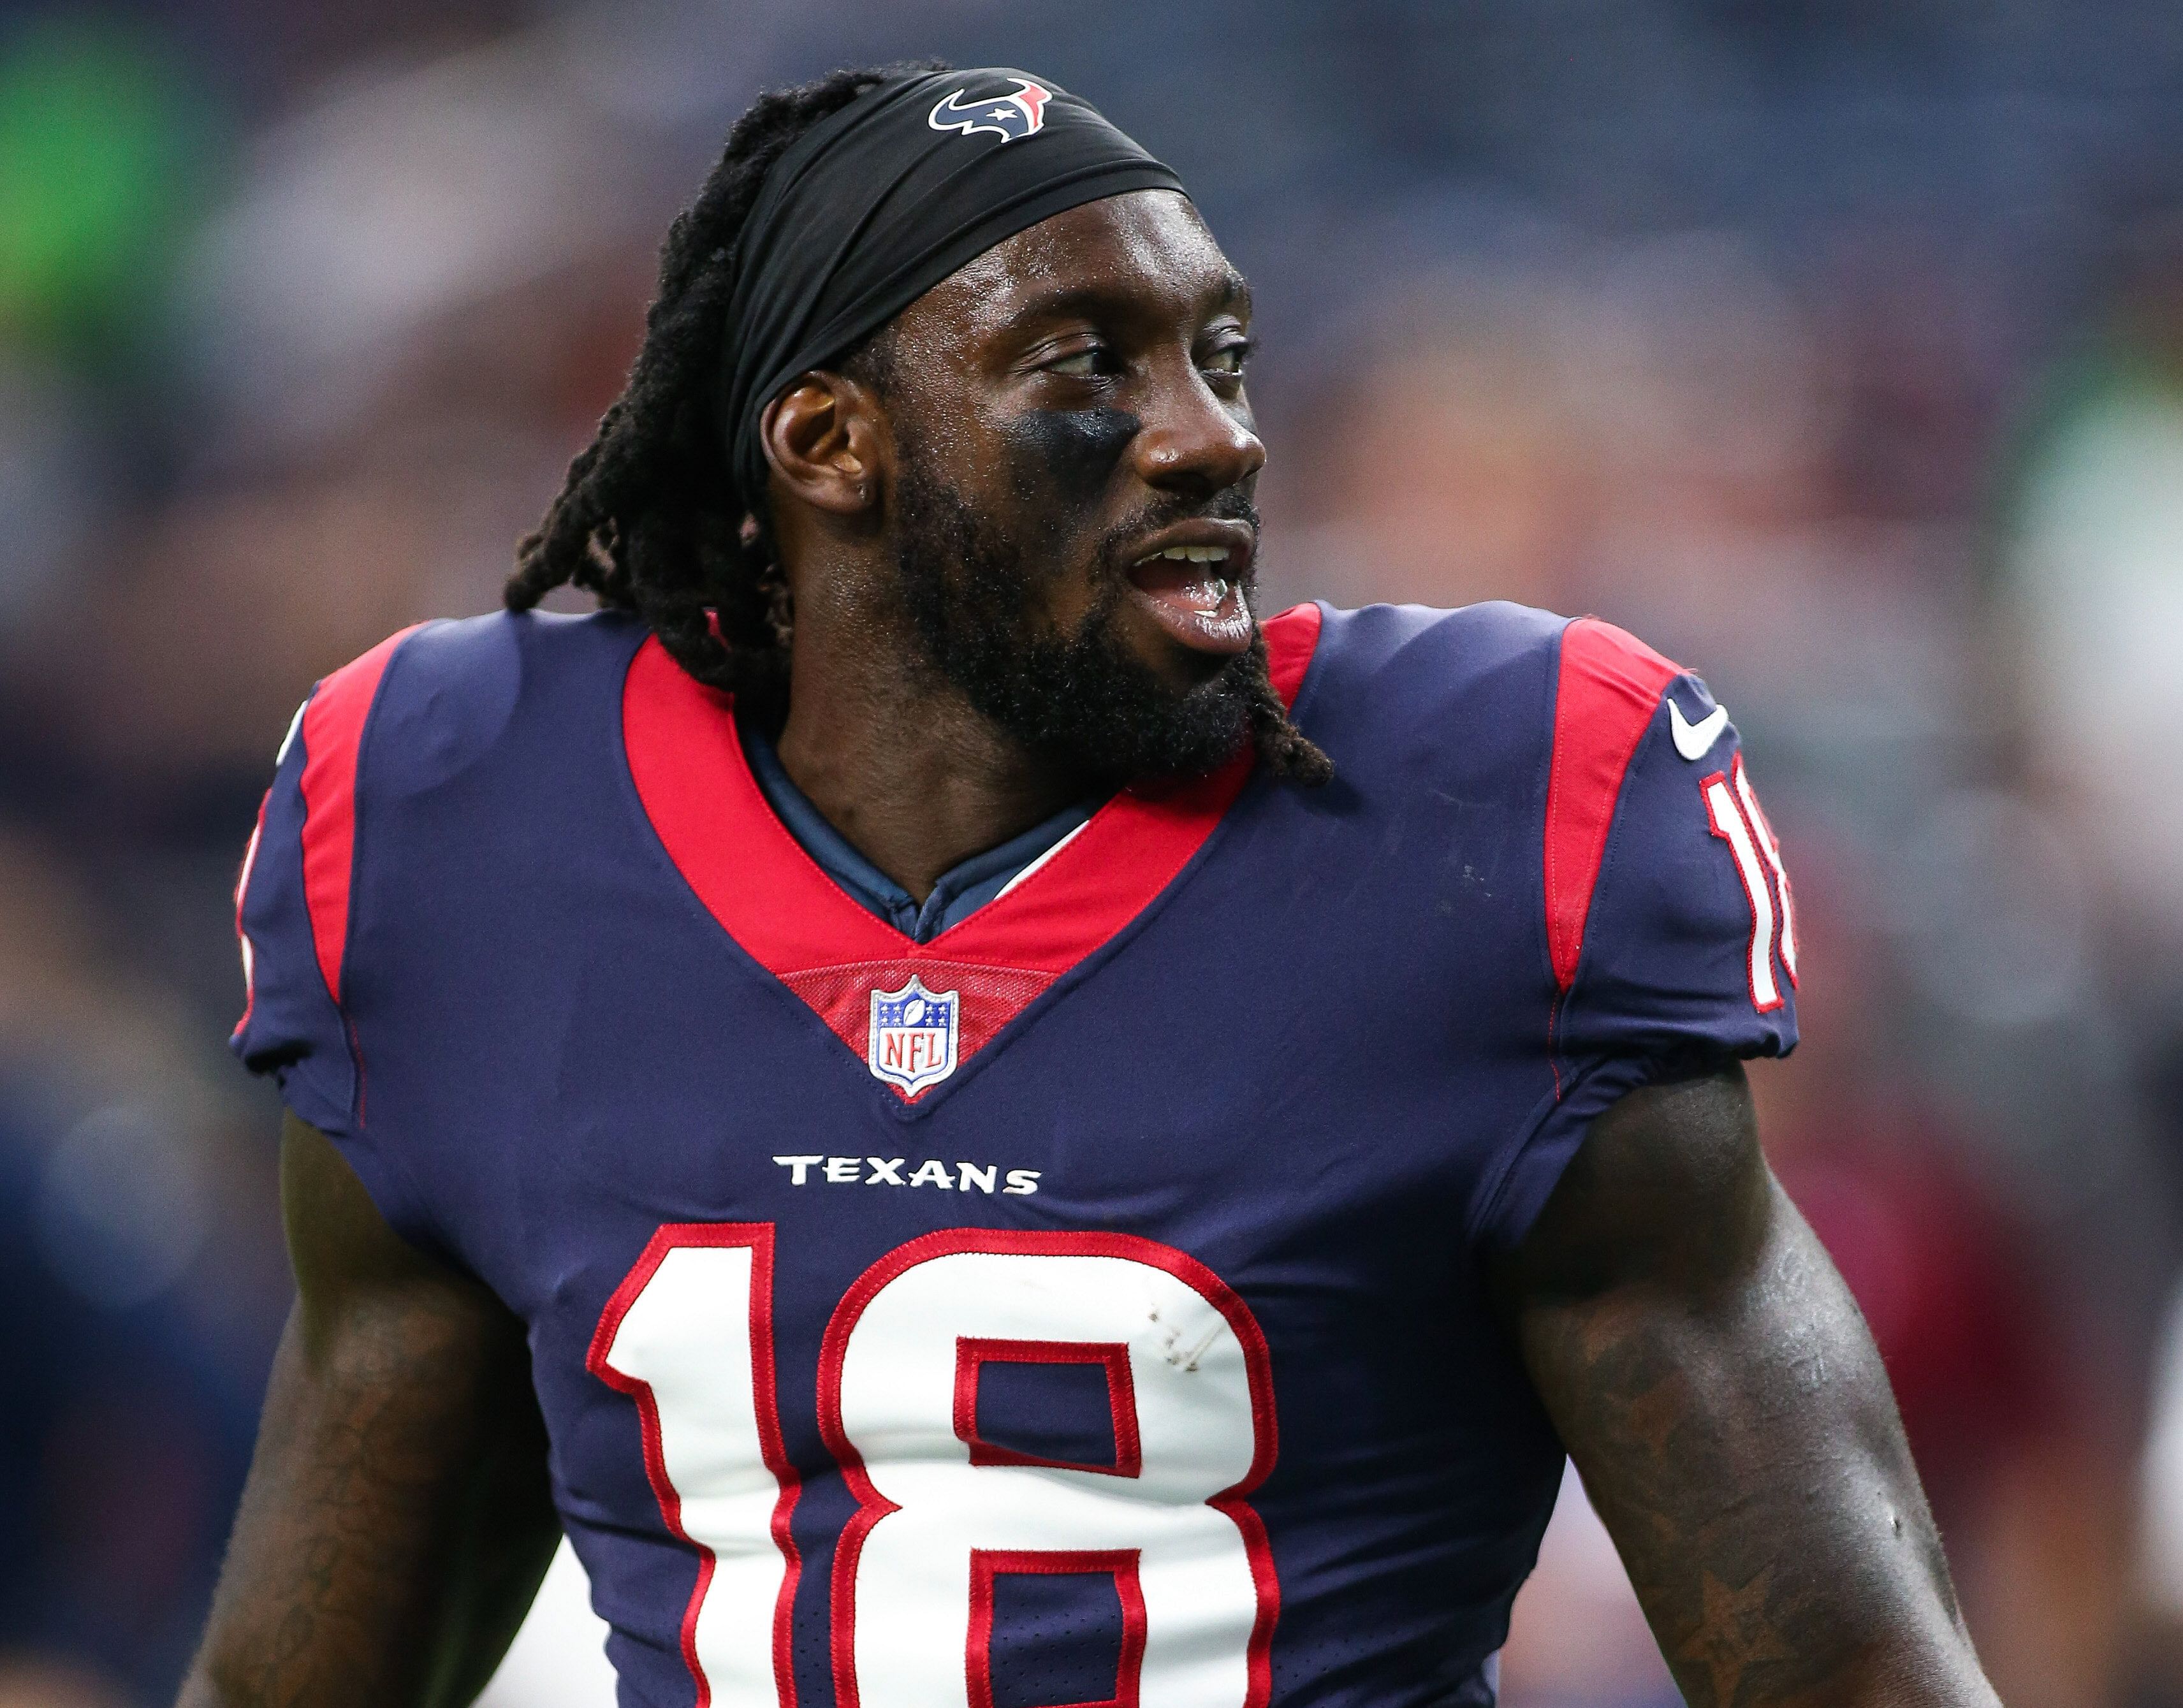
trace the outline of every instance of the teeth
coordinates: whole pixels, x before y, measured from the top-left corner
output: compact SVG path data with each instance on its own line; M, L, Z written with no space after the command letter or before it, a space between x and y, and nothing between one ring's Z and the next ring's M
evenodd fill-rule
M1225 602L1230 590L1230 583L1226 578L1217 578L1208 584L1214 605Z
M1225 563L1229 556L1228 548L1219 546L1178 546L1153 553L1149 557L1194 563Z

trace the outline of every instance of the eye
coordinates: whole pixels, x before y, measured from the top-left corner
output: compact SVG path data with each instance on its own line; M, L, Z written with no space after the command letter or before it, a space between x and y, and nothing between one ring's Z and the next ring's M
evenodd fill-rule
M1108 346L1093 343L1042 364L1044 371L1069 377L1090 378L1119 372L1120 362Z
M1219 345L1207 354L1203 362L1203 370L1209 374L1230 378L1241 378L1254 348L1253 341L1238 336Z

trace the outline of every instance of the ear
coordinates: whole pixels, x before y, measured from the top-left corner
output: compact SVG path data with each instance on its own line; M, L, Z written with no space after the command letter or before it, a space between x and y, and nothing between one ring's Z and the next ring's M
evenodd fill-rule
M813 370L768 406L760 420L761 442L774 475L794 496L816 509L847 517L861 513L880 502L881 465L890 443L878 399L869 387L836 373Z

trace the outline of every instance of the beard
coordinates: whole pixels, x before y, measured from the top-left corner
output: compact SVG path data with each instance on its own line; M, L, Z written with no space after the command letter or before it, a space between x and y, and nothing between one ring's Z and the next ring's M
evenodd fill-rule
M1038 576L1025 568L1024 546L972 508L959 494L914 466L900 480L897 505L899 589L914 639L926 664L963 694L975 710L1026 748L1104 785L1198 775L1218 768L1236 755L1251 733L1253 709L1269 696L1263 644L1224 662L1206 680L1179 690L1132 654L1121 634L1121 619L1130 593L1115 548L1160 526L1198 515L1258 523L1250 501L1237 496L1141 518L1099 542L1095 600L1072 631L1057 632L1035 614Z

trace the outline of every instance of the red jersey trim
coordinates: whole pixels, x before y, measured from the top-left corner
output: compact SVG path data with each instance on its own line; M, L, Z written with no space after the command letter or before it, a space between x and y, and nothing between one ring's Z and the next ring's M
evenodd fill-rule
M977 1001L965 1005L964 1060L1060 976L1107 942L1163 891L1202 846L1247 783L1254 762L1247 752L1218 771L1175 785L1121 790L1047 862L958 924L920 945L851 899L811 858L772 811L750 771L736 729L731 697L691 679L653 637L636 650L624 685L625 748L641 805L672 862L720 927L767 970L801 996L861 1058L869 991L917 972L929 983L951 968L984 970ZM1264 624L1271 680L1291 704L1314 654L1322 620L1319 607L1308 603Z
M356 772L360 744L379 683L394 652L421 624L399 631L325 679L303 712L301 729L306 758L300 781L305 817L301 835L303 890L318 961L328 991L338 1005L349 915L354 851Z
M1588 915L1617 801L1629 764L1653 718L1666 685L1683 672L1680 668L1614 625L1588 616L1569 623L1563 632L1545 824L1544 863L1547 933L1553 971L1559 987L1567 991L1575 979Z

